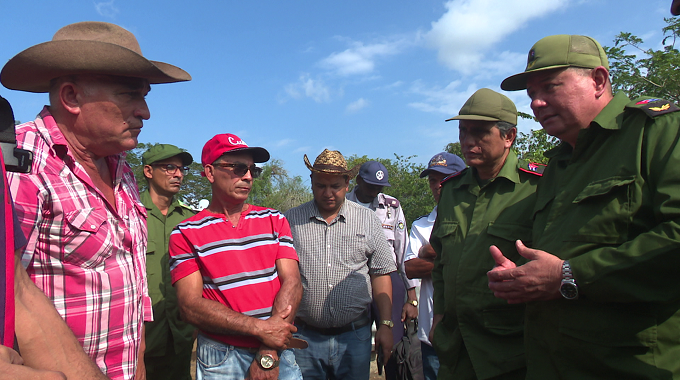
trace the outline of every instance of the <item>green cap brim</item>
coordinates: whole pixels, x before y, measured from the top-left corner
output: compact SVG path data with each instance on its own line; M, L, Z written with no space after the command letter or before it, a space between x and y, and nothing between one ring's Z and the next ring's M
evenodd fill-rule
M446 120L444 121L459 120L469 120L488 121L503 121L500 119L486 116L476 115L459 115Z
M506 91L510 91L525 90L527 87L527 80L529 75L535 72L565 68L575 66L569 65L555 65L553 66L545 67L519 73L511 76L502 81L500 86L502 90Z

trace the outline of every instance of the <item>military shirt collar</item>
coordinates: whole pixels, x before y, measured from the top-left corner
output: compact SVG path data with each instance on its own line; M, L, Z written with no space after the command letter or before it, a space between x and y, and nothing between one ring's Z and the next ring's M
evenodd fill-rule
M520 182L519 174L517 170L519 162L516 153L511 148L502 167L498 174L494 179L494 181L500 178L504 178L512 182L516 183ZM461 175L461 179L455 182L454 189L463 186L474 186L478 184L476 177L476 168L470 167L466 172Z
M140 199L142 203L143 203L149 214L153 214L157 217L161 217L165 218L166 216L162 215L162 214L158 208L153 202L148 189L147 189L140 193ZM180 213L183 207L180 203L177 197L173 197L173 200L171 204L168 209L167 216L176 210L174 209L179 209Z
M622 126L622 124L616 120L630 100L623 92L619 92L614 97L602 110L591 123L591 126L597 125L604 129L615 130L619 130Z

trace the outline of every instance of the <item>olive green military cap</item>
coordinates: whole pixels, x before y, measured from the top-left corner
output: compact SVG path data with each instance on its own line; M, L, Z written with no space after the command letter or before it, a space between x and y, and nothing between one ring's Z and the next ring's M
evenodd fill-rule
M186 166L190 165L193 161L193 157L190 153L182 151L177 147L173 145L169 144L158 144L153 146L143 153L142 158L142 165L148 165L171 157L178 156L182 160L182 164Z
M601 45L594 39L586 36L576 35L552 35L544 38L535 43L529 52L525 71L521 73L513 75L505 79L501 84L501 89L508 91L513 91L526 89L527 78L530 73L545 70L570 67L593 68L602 66L609 70L609 66L607 57Z
M518 116L515 104L506 96L487 88L483 88L478 90L468 99L460 110L458 116L446 120L446 121L455 120L469 120L492 121L502 121L517 125L517 120Z

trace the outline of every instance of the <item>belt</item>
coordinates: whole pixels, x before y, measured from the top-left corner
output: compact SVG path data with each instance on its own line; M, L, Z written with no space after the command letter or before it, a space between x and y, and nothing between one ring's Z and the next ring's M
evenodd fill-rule
M338 335L347 332L369 325L371 322L368 312L364 312L359 318L343 326L337 327L331 327L327 328L317 327L309 324L303 321L299 318L295 318L295 324L305 328L323 335Z

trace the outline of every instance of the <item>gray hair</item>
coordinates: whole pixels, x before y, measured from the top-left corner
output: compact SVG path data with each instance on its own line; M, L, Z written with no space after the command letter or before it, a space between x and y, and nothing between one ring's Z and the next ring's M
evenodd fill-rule
M498 121L495 126L498 128L500 133L501 137L505 137L511 129L516 129L516 125L513 124L505 121ZM512 144L514 145L516 138L514 139Z

